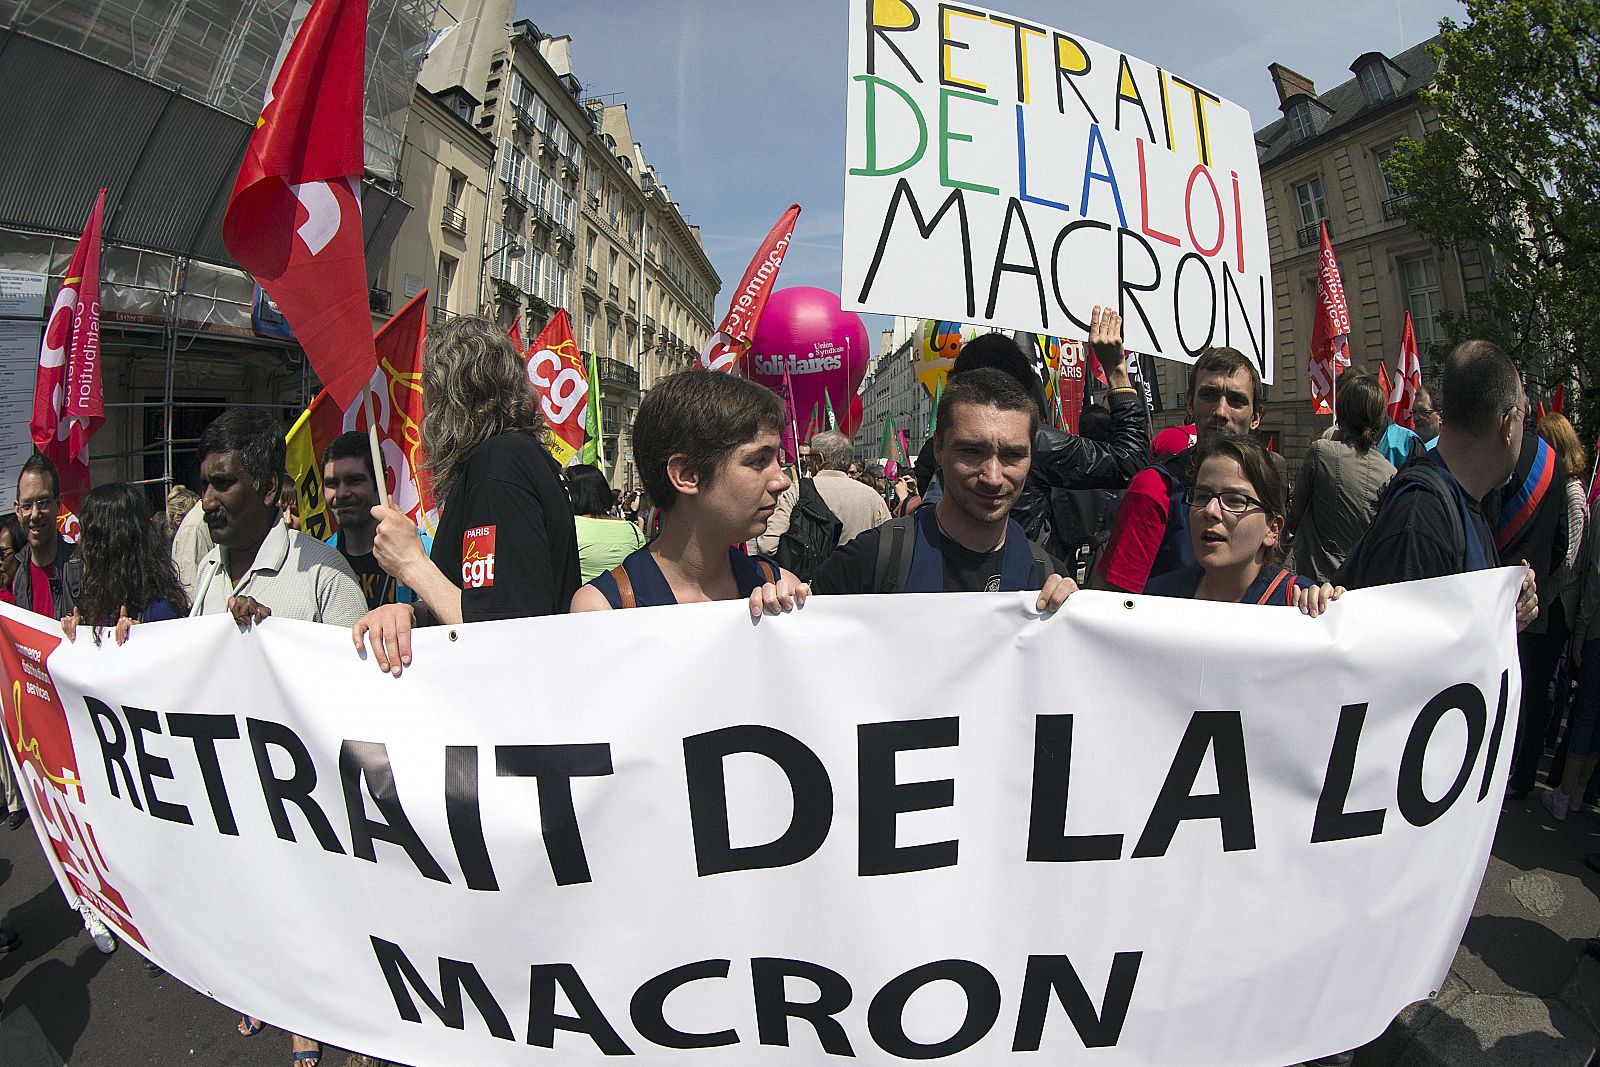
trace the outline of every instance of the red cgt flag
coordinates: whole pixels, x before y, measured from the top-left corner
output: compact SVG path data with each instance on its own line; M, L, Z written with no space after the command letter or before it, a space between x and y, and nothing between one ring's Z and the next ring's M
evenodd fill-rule
M391 505L406 514L418 528L430 533L438 523L435 503L421 468L422 385L421 380L423 347L426 335L427 290L423 289L390 318L373 336L378 364L370 382L375 399L373 412L384 462L383 473ZM339 410L326 388L315 397L303 417L287 435L289 471L301 492L300 511L303 531L324 538L331 523L323 505L321 455L337 435L350 430L366 430L367 422L362 404ZM309 435L303 446L297 449L297 433Z
M282 311L333 401L343 410L352 406L373 374L375 365L362 230L360 184L363 171L363 82L367 16L366 0L316 0L295 38L275 80L242 161L223 224L224 244L240 265L265 289Z
M87 443L105 420L100 370L100 276L101 234L105 189L101 189L56 297L41 344L30 429L33 444L57 465L63 502L67 511L77 512L90 483L86 454Z
M1416 396L1421 386L1421 371L1419 355L1415 339L1411 315L1408 310L1405 315L1398 375L1389 394L1388 413L1391 420L1404 428L1415 429L1413 409Z
M1312 339L1308 371L1316 414L1331 414L1334 381L1340 367L1350 365L1349 345L1350 321L1338 266L1324 220L1321 224L1321 247Z
M589 378L584 358L579 352L572 332L570 319L565 309L559 309L529 346L525 357L527 373L540 396L541 408L551 429L551 436L548 443L551 454L563 468L570 464L582 448L585 440L585 414L588 400Z
M702 369L729 372L734 371L748 347L768 298L773 290L801 208L793 203L774 225L749 265L731 299L729 308L717 330L708 341L699 361Z
M523 355L526 347L523 342L521 330L521 314L519 313L509 327L507 332L513 343L519 356Z

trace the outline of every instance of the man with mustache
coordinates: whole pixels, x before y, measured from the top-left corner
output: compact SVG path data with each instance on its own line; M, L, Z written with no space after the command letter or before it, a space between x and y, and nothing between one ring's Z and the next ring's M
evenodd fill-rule
M242 626L275 614L308 621L351 627L366 611L366 602L350 568L336 548L289 529L277 504L285 458L284 437L276 421L265 412L234 408L219 416L203 433L199 445L203 519L216 545L198 567L192 616L229 611Z

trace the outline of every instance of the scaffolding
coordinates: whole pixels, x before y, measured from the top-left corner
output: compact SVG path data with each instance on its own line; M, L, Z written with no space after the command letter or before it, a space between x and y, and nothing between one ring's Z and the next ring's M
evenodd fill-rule
M253 124L291 37L309 10L308 0L0 0L0 26L89 56ZM366 97L366 164L370 174L396 182L407 112L433 27L439 0L370 0L368 17Z
M91 463L112 464L119 480L169 485L178 477L194 434L182 431L220 396L260 400L290 416L307 403L315 383L295 342L258 335L253 318L255 283L231 263L220 239L221 219L238 161L272 79L309 7L309 0L0 0L0 93L31 104L0 113L0 143L6 143L14 164L0 172L0 267L44 273L57 288L96 187L110 187L102 268L103 345L117 347L127 360L120 398L107 382L108 430L114 419L119 431L93 451ZM362 194L367 246L380 261L409 207L399 200L400 154L418 75L432 36L439 0L370 0L368 18L365 111L367 185ZM184 396L208 397L186 411ZM85 98L99 102L85 113L78 102ZM70 125L78 136L59 136Z

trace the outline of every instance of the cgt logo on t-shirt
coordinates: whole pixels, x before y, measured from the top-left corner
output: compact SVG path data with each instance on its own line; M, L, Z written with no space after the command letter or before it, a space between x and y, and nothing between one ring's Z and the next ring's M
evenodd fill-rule
M496 526L489 525L466 529L463 533L462 552L462 587L470 589L479 589L493 587L494 578Z

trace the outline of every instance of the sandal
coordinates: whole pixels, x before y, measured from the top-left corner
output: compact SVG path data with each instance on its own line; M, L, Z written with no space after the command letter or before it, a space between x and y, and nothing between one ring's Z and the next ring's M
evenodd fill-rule
M323 1054L321 1044L317 1042L312 1042L318 1046L314 1049L292 1050L291 1060L294 1067L318 1067ZM311 1039L300 1037L295 1038L301 1041L310 1041Z
M254 1036L262 1031L265 1025L262 1021L242 1015L237 1026L238 1033L244 1037Z

